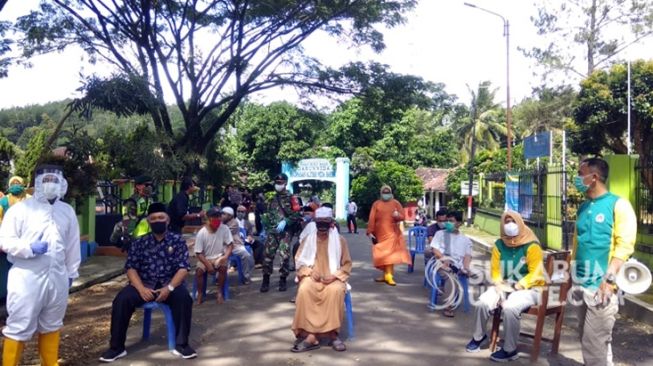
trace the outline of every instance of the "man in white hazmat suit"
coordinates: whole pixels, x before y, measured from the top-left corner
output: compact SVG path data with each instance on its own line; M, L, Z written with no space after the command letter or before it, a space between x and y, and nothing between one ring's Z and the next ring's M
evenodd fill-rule
M8 273L7 304L8 317L3 331L4 337L3 366L18 364L24 347L24 342L30 340L35 332L39 332L38 345L42 365L57 365L60 333L66 309L70 283L77 277L80 263L79 229L77 219L73 208L60 200L67 192L67 184L60 166L42 165L36 168L35 189L33 197L16 204L7 213L0 228L0 248L8 254L8 259L13 265Z

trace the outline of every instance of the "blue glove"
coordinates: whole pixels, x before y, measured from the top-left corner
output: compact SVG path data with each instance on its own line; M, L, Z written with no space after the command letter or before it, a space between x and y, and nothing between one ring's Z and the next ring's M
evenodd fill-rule
M286 222L287 221L283 220L279 222L276 228L277 233L282 233L284 230L286 226Z
M47 252L48 248L48 242L42 240L43 235L43 231L37 240L31 243L30 247L34 255L41 255Z
M68 279L69 287L70 288L72 286L73 280L74 279L70 278Z

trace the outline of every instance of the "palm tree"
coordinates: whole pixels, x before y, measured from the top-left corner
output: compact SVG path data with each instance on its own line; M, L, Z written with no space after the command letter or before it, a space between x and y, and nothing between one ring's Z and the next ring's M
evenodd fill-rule
M466 163L468 162L472 154L473 143L477 143L478 147L490 150L495 150L500 148L502 137L506 136L507 132L505 125L502 122L503 113L500 105L494 102L494 100L497 89L490 89L491 82L485 81L479 84L477 91L472 90L468 85L468 88L472 96L469 117L458 121L453 127L456 134L462 137L462 145L460 151L461 162Z

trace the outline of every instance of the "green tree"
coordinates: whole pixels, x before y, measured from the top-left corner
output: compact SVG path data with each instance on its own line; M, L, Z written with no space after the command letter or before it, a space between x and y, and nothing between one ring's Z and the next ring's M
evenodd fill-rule
M54 0L41 2L41 8L19 19L16 26L25 34L21 42L24 57L60 50L70 45L77 45L87 52L92 60L107 60L115 69L117 74L108 79L91 78L87 84L86 93L96 95L95 90L110 88L118 93L99 93L100 105L111 110L120 110L123 106L115 101L126 101L130 111L138 113L146 111L151 116L157 131L173 139L175 149L202 153L244 100L253 93L279 86L299 86L310 90L351 91L350 84L332 84L331 73L316 60L303 53L302 44L314 32L323 31L332 36L348 40L355 46L369 46L377 52L384 48L383 35L376 29L380 26L392 27L404 22L403 14L415 6L415 0L388 0L309 2L301 1L231 1L208 0L191 2L170 0L154 1L129 0L120 2L105 0ZM184 123L182 134L176 137L164 98L164 88L171 91ZM199 43L199 39L212 41Z
M47 136L47 132L44 130L40 130L31 138L24 153L19 157L16 163L16 174L24 178L28 183L33 178L33 174L38 162L47 150L44 148Z
M538 88L535 92L535 96L524 100L513 109L514 132L516 137L526 137L538 132L547 131L560 131L565 128L565 124L573 120L573 108L577 93L571 86L562 86L555 88Z
M375 163L373 169L366 174L361 174L352 181L352 196L359 206L359 211L364 218L368 217L372 205L379 197L379 192L381 185L386 184L393 188L394 198L403 204L419 199L423 194L423 185L420 179L416 174L414 169L400 164L394 161L384 161Z
M535 59L541 65L545 67L543 78L546 79L552 72L561 71L568 75L585 78L598 68L606 68L627 46L653 34L653 3L647 0L593 0L557 1L539 0L537 12L531 19L542 39L542 44L522 51L526 55Z
M596 154L607 152L622 154L627 154L627 143L626 139L627 131L627 69L625 64L617 64L607 71L600 70L595 72L581 83L581 88L574 111L575 129L570 132L570 139L572 151L581 155ZM639 154L640 159L647 161L653 156L653 112L651 108L653 104L653 61L638 60L631 65L631 95L632 100L631 123L631 132L634 153Z
M0 134L0 187L6 182L7 182L11 172L11 162L18 157L19 153L19 149L10 141L6 138Z
M472 144L476 144L477 150L485 149L494 150L499 148L507 132L503 118L504 114L500 106L494 101L497 89L490 89L492 84L488 81L480 83L476 91L469 89L472 96L469 116L458 119L452 126L455 135L459 137L460 159L464 164L470 160Z

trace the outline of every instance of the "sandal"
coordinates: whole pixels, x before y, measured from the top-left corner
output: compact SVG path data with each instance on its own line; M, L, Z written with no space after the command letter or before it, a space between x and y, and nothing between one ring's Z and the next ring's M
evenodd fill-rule
M306 336L298 336L293 343L293 347L298 345L303 342L306 338Z
M455 315L454 311L451 309L446 309L443 311L443 315L446 317L448 317L453 318Z
M332 349L338 352L341 352L346 351L346 347L344 343L341 339L337 338L331 342Z
M319 342L315 344L308 343L302 340L302 341L296 344L291 348L291 352L298 353L305 352L321 348Z

